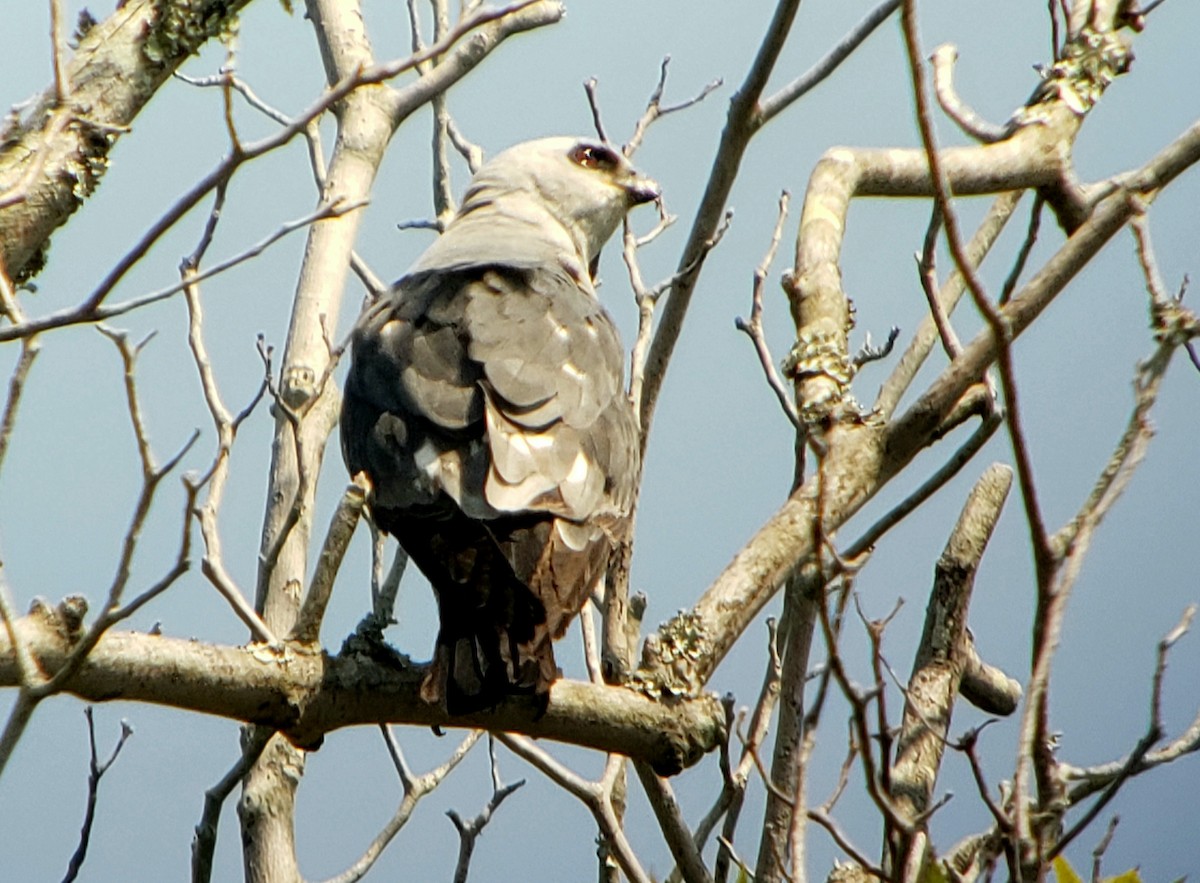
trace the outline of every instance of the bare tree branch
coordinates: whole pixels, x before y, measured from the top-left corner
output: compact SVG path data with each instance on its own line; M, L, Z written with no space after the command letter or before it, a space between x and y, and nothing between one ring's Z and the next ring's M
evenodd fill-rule
M242 754L226 774L213 786L206 790L201 818L195 827L192 844L192 883L208 883L212 878L213 860L221 811L225 801L259 757L270 739L271 731L261 727L248 726L241 729Z
M750 140L763 123L759 101L784 44L799 6L799 0L780 0L749 72L731 102L727 122L715 155L708 183L677 267L680 276L672 282L670 296L647 357L646 382L639 407L644 449L668 362L682 328L682 323L701 269L708 243L714 238L743 156Z
M0 135L0 263L20 282L41 269L49 238L95 189L108 165L108 154L135 117L177 67L209 39L222 33L247 2L206 0L188 8L185 16L164 18L155 0L130 0L83 35L73 56L67 61L61 49L57 16L54 25L54 84L44 92L28 113Z
M801 422L790 392L779 375L767 344L762 322L763 302L763 287L782 235L782 229L786 219L790 195L785 189L780 196L777 222L767 251L754 273L751 314L749 320L743 320L740 316L735 319L735 327L747 335L754 345L769 385L775 394L785 414L797 430L801 429Z
M650 125L665 116L691 107L701 102L722 85L724 80L718 78L705 85L694 97L674 105L663 107L661 103L665 88L670 56L666 56L661 63L659 79L643 113L636 123L634 132L630 139L621 149L625 157L632 157L639 147ZM587 84L589 99L592 104L594 117L598 132L603 140L607 140L603 132L594 98L595 78Z
M70 622L82 623L81 598L61 609L40 608L14 622L14 628L39 666L65 690L91 701L144 701L258 723L286 732L299 745L313 745L322 735L340 727L383 722L506 730L591 747L602 751L619 750L633 758L647 761L660 774L673 774L697 761L723 738L724 714L716 697L679 698L669 702L655 701L629 689L559 679L554 685L545 714L535 719L535 706L525 697L512 697L492 711L452 718L419 698L419 686L426 669L397 660L385 663L357 653L329 659L286 645L279 649L259 644L233 647L132 632L109 632L98 638L85 666L66 678L60 673L82 635L77 625L72 632ZM7 635L0 633L0 686L15 686L21 676Z
M943 44L936 49L930 59L933 66L935 91L938 102L942 109L958 126L963 132L983 143L992 143L1002 140L1012 134L1016 127L1014 121L1004 126L998 126L985 120L961 100L954 89L952 77L953 66L958 56L957 49L949 44Z
M123 719L121 723L121 733L115 746L107 761L101 763L98 757L95 736L93 706L86 706L84 712L88 726L90 755L87 798L85 816L81 829L79 843L69 862L68 868L63 878L64 883L76 880L86 858L94 821L100 781L115 762L129 737L133 734L133 727Z
M492 775L493 793L487 804L475 818L464 821L455 809L451 809L446 812L459 834L460 838L459 854L454 876L454 883L467 883L470 861L477 840L495 812L507 797L526 784L524 779L505 785L501 783L495 749L495 738L489 735L489 751Z
M634 763L637 773L682 877L686 883L712 883L712 877L709 873L684 819L677 801L668 782L660 777L646 763Z
M616 777L623 762L618 755L610 755L605 775L597 782L587 781L568 769L527 738L510 733L497 734L497 739L587 806L592 813L614 856L631 883L651 883L651 879L640 865L623 831L613 805L610 784Z
M939 336L937 322L929 315L922 322L909 345L901 356L892 374L884 383L875 402L875 408L884 418L891 418L901 398L910 386ZM1013 190L1001 194L996 197L966 248L967 254L973 264L979 265L987 254L1006 225L1023 191ZM947 315L953 311L966 289L964 276L954 271L939 291L938 300L943 312Z
M832 74L900 5L900 0L886 0L868 14L853 28L821 59L806 72L773 95L763 100L760 112L762 124L766 123Z
M933 801L933 791L947 738L952 712L964 669L968 610L976 572L1012 484L1012 469L998 464L989 468L974 486L936 567L935 579L926 613L924 629L905 694L906 699L903 722L897 739L896 758L891 773L891 795L901 810L913 818L927 811ZM919 867L925 860L926 839L903 837L893 844L893 868Z
M403 797L396 811L359 859L342 873L330 879L324 883L356 883L366 875L401 828L407 824L418 802L438 787L474 746L482 735L480 730L472 731L462 740L448 759L438 767L420 776L414 776L407 766L398 742L388 726L381 723L380 727L403 787Z

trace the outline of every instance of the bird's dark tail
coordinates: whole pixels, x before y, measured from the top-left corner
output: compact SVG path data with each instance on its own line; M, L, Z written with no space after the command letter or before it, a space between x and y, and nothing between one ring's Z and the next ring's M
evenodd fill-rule
M438 602L440 625L430 669L422 683L421 694L424 701L443 706L450 715L468 714L493 707L511 695L532 695L543 709L557 672L551 642L546 636L546 610L542 603L519 577L495 537L484 525L457 512L448 518L387 517L387 513L375 513L380 527L395 535L433 586Z

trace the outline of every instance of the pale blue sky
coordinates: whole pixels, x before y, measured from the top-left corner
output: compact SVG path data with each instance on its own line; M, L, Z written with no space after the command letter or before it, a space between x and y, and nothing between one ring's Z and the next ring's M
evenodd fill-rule
M790 262L800 198L814 162L829 145L917 145L898 25L888 21L837 75L771 124L751 145L731 200L736 220L706 266L656 418L639 518L633 583L651 597L646 621L656 624L693 601L786 495L791 469L791 434L733 317L748 313L752 274L769 240L780 189L794 192L794 209L766 296L769 337L778 358L789 346L791 325L775 280ZM609 133L627 138L667 54L673 56L667 101L686 99L718 75L726 85L703 104L654 127L636 161L660 182L680 223L642 255L647 279L668 275L679 255L731 97L769 20L769 3L571 2L562 24L514 39L450 94L449 105L463 131L490 152L537 135L591 131L581 82L596 75ZM1072 600L1055 674L1053 714L1064 758L1081 765L1122 756L1144 732L1155 643L1200 594L1197 538L1200 377L1182 358L1173 366L1154 417L1160 433L1122 503L1103 526ZM0 483L0 561L17 604L79 592L98 602L106 590L137 489L137 466L114 347L91 328L47 335ZM1128 234L1119 235L1016 347L1023 407L1048 520L1055 528L1079 506L1126 424L1134 363L1150 352L1145 295ZM187 877L191 836L204 793L236 758L235 724L151 707L111 704L96 710L100 743L109 746L127 717L137 732L105 782L84 880L172 880ZM53 240L49 263L26 307L34 315L76 302L226 147L219 93L169 83L119 144L100 190ZM0 865L21 880L59 879L74 848L86 796L86 732L79 702L63 697L42 705L0 786ZM1161 6L1137 40L1134 72L1116 83L1086 125L1078 147L1079 174L1089 181L1140 164L1198 117L1193 50L1200 9L1179 0ZM377 731L336 732L309 760L298 816L301 870L316 880L352 862L394 810L400 791ZM999 122L1030 93L1050 43L1044 3L922 3L924 46L959 45L958 89L981 113ZM593 879L594 829L586 809L502 750L503 777L530 780L498 813L476 849L473 881ZM303 243L302 233L204 287L210 351L228 404L239 408L259 383L256 333L282 346ZM927 203L870 202L852 208L842 270L859 315L856 343L899 324L903 341L926 309L912 265L929 215ZM908 601L887 634L886 654L900 673L909 669L935 559L973 481L991 460L1012 461L1002 434L947 488L883 543L858 583L867 613L881 617L900 595ZM1112 873L1140 863L1149 882L1200 871L1196 801L1200 762L1190 759L1132 782L1114 806L1122 819L1105 867ZM156 330L139 368L152 441L164 459L198 426L205 433L184 468L203 468L214 440L187 352L183 302L174 300L113 322L137 336ZM429 114L418 114L396 136L367 211L358 249L381 277L394 279L430 240L426 231L397 232L396 222L429 215ZM1033 588L1025 529L1015 491L980 573L970 622L983 654L1025 679ZM240 72L270 104L294 113L320 93L324 78L309 23L268 0L253 5L241 24ZM238 173L210 257L227 257L312 208L315 192L300 142ZM451 875L458 840L443 811L474 815L490 795L485 751L479 748L441 790L428 798L369 879L445 880ZM270 418L260 409L239 438L222 524L227 566L251 594L269 456ZM0 36L0 105L15 104L50 82L47 3L8 3ZM245 630L197 570L132 621L131 627L236 644ZM1163 274L1169 286L1200 272L1200 174L1192 171L1157 202L1150 215ZM773 86L800 74L874 3L812 0L803 6ZM938 791L957 794L933 825L942 847L988 823L961 757L948 757ZM179 225L117 289L130 297L174 281L179 258L193 249L205 216L198 212ZM334 649L367 607L367 543L357 536L322 633ZM1176 646L1168 675L1165 712L1174 735L1200 706L1200 634ZM181 494L167 482L136 566L134 587L150 583L175 554ZM392 642L418 659L427 657L435 628L428 589L408 577ZM750 702L761 678L765 627L757 624L718 671L711 686ZM402 4L368 1L365 12L379 59L406 55L409 37ZM844 755L843 709L832 705L813 768L813 800L825 799ZM942 462L946 445L924 456L841 535L847 541ZM664 877L670 861L639 794L633 797L631 836L649 871ZM674 780L688 819L697 821L718 791L718 773L711 762ZM837 807L842 826L873 855L880 825L856 784ZM635 313L616 249L609 249L602 295L630 341ZM406 727L398 734L417 771L437 764L457 740ZM993 783L1012 774L1015 726L990 727L981 745ZM242 866L233 800L223 815L216 879L238 879ZM1024 206L983 270L997 291L1025 229ZM316 520L325 525L345 476L332 447ZM754 856L761 789L744 811L738 850ZM812 875L823 877L837 851L822 832L811 833ZM603 761L580 750L548 747L583 772L597 774ZM859 678L868 676L860 630L852 628L845 652ZM185 67L193 76L214 73L224 54L215 46ZM890 365L867 367L855 385L868 402ZM1062 241L1048 218L1032 267ZM238 119L248 133L263 135L274 125L243 109ZM1102 824L1071 854L1085 871ZM982 719L964 704L954 717L954 735ZM342 328L352 320L361 292L352 278ZM577 652L559 652L568 675L581 673ZM0 371L6 378L16 351L0 347ZM965 337L980 323L966 315L956 322ZM983 203L963 202L964 217L978 218ZM944 142L959 136L941 121Z

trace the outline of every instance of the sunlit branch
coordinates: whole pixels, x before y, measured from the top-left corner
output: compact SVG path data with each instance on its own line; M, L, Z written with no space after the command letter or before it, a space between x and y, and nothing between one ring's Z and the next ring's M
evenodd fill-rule
M992 143L1002 140L1012 134L1016 127L1014 122L1001 126L993 124L982 118L957 95L953 85L953 66L958 56L957 49L949 44L943 44L936 49L930 58L933 67L935 91L938 102L942 109L959 127L967 135L983 143Z
M886 0L868 14L853 28L821 59L802 75L771 96L763 100L759 112L760 125L764 125L806 93L829 77L900 5L900 0Z
M597 782L586 780L564 766L527 737L506 733L495 735L500 742L535 767L555 783L584 803L592 813L614 856L631 883L651 883L651 879L642 868L627 839L612 804L610 790L604 786L607 775ZM610 757L610 764L615 755Z

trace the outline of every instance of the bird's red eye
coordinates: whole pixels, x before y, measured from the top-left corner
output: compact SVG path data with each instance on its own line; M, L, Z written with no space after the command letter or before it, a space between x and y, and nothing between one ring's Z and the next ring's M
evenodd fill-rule
M619 163L619 158L615 151L604 145L589 144L591 145L579 145L573 148L570 156L573 162L585 168L601 170L609 170L617 167Z

